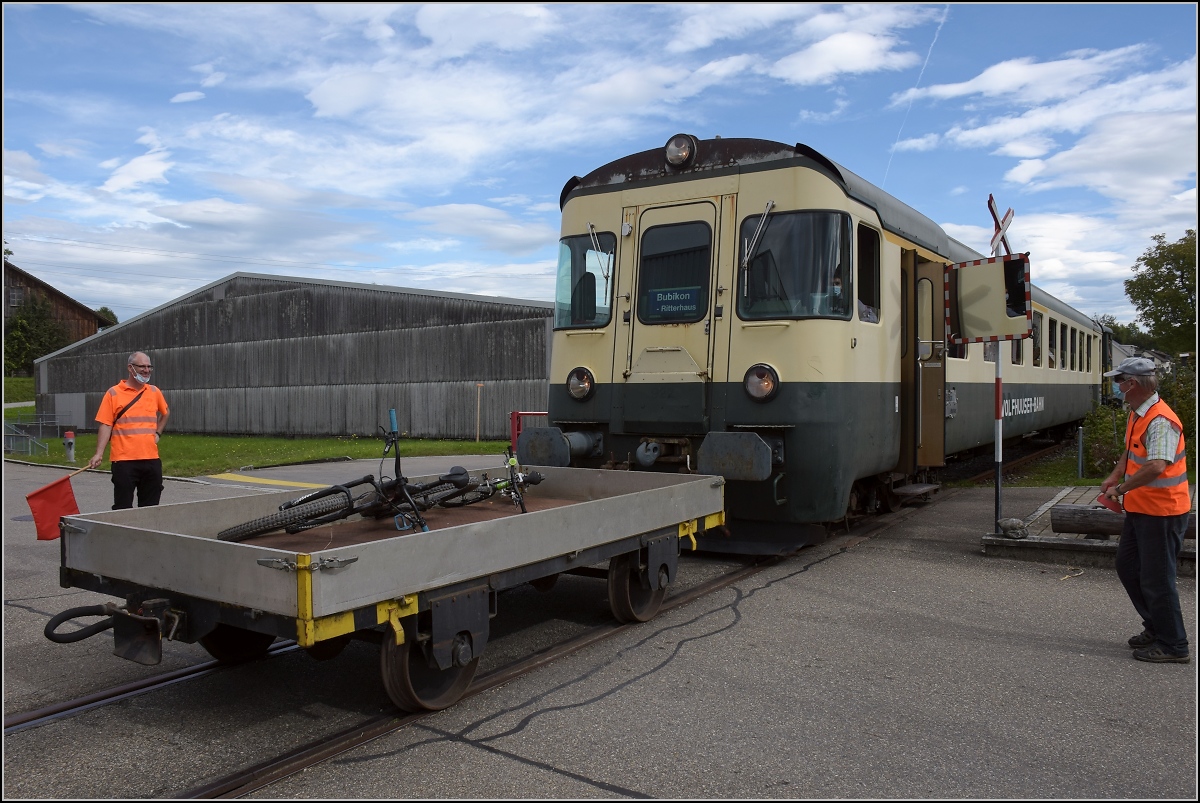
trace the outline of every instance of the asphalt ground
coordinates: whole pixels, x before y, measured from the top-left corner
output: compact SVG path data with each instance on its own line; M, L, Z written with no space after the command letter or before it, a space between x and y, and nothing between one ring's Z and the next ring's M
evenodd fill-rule
M882 798L1112 798L1197 799L1197 690L1195 666L1134 662L1124 641L1141 627L1113 571L983 556L979 539L992 529L993 490L944 490L929 504L906 507L868 537L838 535L743 581L544 667L258 792L260 798ZM375 647L357 641L336 659L320 663L298 652L226 670L4 737L4 798L165 798L388 710ZM7 715L209 659L200 646L166 642L162 666L145 667L114 657L108 633L74 644L53 644L41 634L48 617L62 610L109 599L57 585L58 542L36 542L23 496L63 474L61 470L6 463L4 509L4 696ZM524 588L502 595L482 671L608 618L603 581L565 576L548 594ZM243 472L252 478L321 484L379 471L377 460ZM168 483L164 504L278 490L247 479ZM81 511L108 509L112 498L108 475L89 471L72 480ZM1005 516L1027 517L1061 489L1055 488L1005 489ZM734 559L686 556L681 564L681 586L736 565ZM441 472L452 462L473 470L499 464L496 457L404 461L406 475ZM1179 582L1188 629L1196 640L1195 580Z

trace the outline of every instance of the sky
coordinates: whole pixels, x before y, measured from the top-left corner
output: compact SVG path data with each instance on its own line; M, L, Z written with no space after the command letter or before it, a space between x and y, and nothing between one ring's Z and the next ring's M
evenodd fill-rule
M1014 251L1030 252L1033 283L1089 314L1136 319L1121 285L1156 233L1176 241L1197 223L1197 12L1194 4L728 4L366 5L236 4L3 5L3 235L12 262L91 308L109 307L122 322L238 271L552 301L562 186L623 155L663 146L672 135L747 137L808 145L926 215L975 250L989 254L993 225L986 199L1015 212L1007 236Z

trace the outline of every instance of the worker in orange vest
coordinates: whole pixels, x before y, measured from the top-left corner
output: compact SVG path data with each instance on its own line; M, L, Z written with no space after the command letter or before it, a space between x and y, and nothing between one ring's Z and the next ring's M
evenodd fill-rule
M96 452L88 463L88 468L96 468L102 463L106 447L111 443L111 464L114 489L114 509L132 508L135 489L139 507L158 505L163 488L161 461L158 450L158 444L169 416L169 408L161 391L149 382L153 368L148 356L142 352L135 352L129 356L127 366L128 376L105 393L95 420L99 423Z
M1127 640L1137 660L1159 663L1189 663L1190 655L1176 583L1177 559L1189 522L1191 504L1187 476L1183 427L1178 417L1158 395L1154 361L1145 358L1129 357L1104 376L1117 378L1119 388L1131 410L1127 425L1125 454L1101 486L1101 493L1124 504L1125 521L1116 556L1116 569L1120 579L1144 625L1142 633Z

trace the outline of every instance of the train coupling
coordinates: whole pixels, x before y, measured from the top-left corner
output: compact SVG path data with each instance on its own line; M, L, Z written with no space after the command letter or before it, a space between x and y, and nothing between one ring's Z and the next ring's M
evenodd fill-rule
M169 639L174 637L184 624L184 612L171 609L169 599L151 599L143 601L135 610L112 603L68 609L50 619L44 630L44 636L57 643L71 643L81 641L111 628L114 636L114 655L145 665L158 665L162 659L162 642L164 635ZM104 616L102 620L66 633L57 632L59 627L66 622L86 616Z

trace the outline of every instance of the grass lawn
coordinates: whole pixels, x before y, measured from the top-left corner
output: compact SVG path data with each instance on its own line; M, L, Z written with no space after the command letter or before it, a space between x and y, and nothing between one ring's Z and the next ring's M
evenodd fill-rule
M345 457L356 459L380 458L384 442L378 438L288 438L219 436L171 433L168 428L159 445L165 475L180 477L208 476L246 468L292 464ZM498 466L508 445L508 441L414 440L400 441L401 457L477 454L496 454ZM50 450L47 455L10 455L15 459L52 465L73 466L66 461L64 444L60 438L45 441ZM96 433L80 433L76 435L74 467L82 467L96 450ZM99 468L109 470L111 464L106 460Z
M30 377L4 377L4 403L27 402L35 401L34 386L34 379Z
M1078 475L1078 453L1074 444L1064 444L1059 451L1004 473L1002 487L1040 487L1099 486L1106 476L1086 476L1081 479ZM946 487L993 487L994 479L990 477L987 481L976 484L963 481L946 483ZM1194 489L1196 480L1196 467L1189 466L1189 483Z

